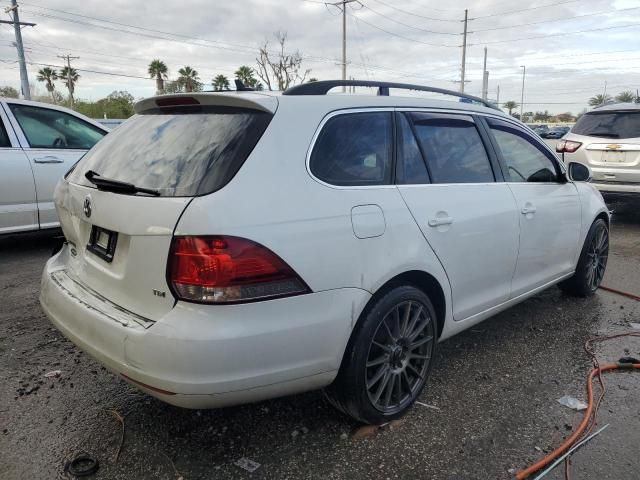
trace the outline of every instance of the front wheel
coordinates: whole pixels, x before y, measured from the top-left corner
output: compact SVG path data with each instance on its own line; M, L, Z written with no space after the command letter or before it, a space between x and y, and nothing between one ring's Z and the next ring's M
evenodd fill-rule
M427 295L413 286L399 286L388 292L367 310L355 330L350 341L337 379L324 391L330 403L343 412L364 423L380 424L402 416L407 411L422 392L430 369L436 346L437 328L435 310Z
M602 219L597 219L592 225L586 237L585 242L574 275L568 279L559 284L560 289L567 293L575 296L584 297L590 296L597 290L601 283L604 276L608 258L609 244L609 231L607 223Z

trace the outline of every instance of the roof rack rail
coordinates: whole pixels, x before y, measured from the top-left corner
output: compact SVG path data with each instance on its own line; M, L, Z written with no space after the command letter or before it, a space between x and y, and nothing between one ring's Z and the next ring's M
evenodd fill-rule
M401 83L375 81L353 80L327 80L325 81L316 81L302 84L289 88L283 92L283 95L326 95L332 88L344 86L378 87L378 96L388 96L390 88L399 89L430 92L453 96L457 97L468 102L474 102L479 103L489 108L500 110L497 106L481 98L450 90L441 88Z

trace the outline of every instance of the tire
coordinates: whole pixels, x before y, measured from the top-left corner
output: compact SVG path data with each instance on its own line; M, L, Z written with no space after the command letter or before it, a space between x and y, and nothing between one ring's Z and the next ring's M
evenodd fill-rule
M326 398L337 409L363 423L380 424L400 417L405 414L422 392L426 382L436 350L437 338L437 317L432 303L426 294L413 286L398 286L387 292L364 311L349 341L337 379L325 391Z
M590 228L585 240L574 275L568 279L558 284L559 288L567 294L579 297L587 297L592 295L600 285L605 271L608 257L609 245L609 231L607 223L602 219L597 219Z

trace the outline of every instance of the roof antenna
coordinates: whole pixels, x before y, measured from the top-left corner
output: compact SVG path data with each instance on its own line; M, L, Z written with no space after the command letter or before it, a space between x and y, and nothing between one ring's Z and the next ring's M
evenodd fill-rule
M255 89L251 87L246 86L241 80L237 79L235 79L236 92L237 91L254 91Z

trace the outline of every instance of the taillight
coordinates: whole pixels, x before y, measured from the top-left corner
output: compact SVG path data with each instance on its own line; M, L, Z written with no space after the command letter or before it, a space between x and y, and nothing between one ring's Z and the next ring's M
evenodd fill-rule
M277 255L262 245L247 239L231 236L178 236L173 238L168 276L174 294L178 299L195 302L216 304L235 303L295 295L311 292L309 288L299 276Z
M557 153L574 153L582 144L581 142L577 142L568 140L562 140L557 143L556 148Z

